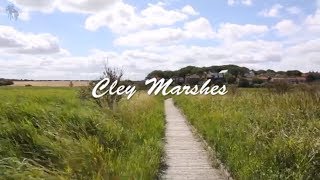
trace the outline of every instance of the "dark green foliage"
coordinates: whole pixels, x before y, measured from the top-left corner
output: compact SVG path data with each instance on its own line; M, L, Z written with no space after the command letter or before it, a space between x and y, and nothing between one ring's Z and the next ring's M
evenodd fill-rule
M183 77L183 78L189 75L195 74L199 75L203 75L204 73L209 71L214 72L219 72L222 70L229 70L229 73L234 76L236 77L238 76L242 76L246 73L249 72L249 69L244 67L240 67L235 65L224 65L220 66L202 67L188 66L175 71L165 71L157 70L153 71L147 75L146 79L149 79L153 77L163 78L167 79L172 78L176 76L179 77Z
M267 71L266 69L266 74L271 75L273 75L277 73L273 70L269 69Z
M261 79L257 78L253 78L252 81L253 84L261 84L265 82Z
M266 71L264 70L257 70L259 71L255 71L253 72L257 75L261 75L266 74Z
M245 87L250 87L250 84L248 80L244 78L241 78L239 81L238 87L247 88Z
M286 74L287 76L292 77L301 76L302 74L303 73L297 70L289 70L291 71L287 71Z
M233 76L229 76L227 77L226 78L226 82L228 82L228 84L232 84L236 83L236 78Z
M277 74L282 75L286 75L288 73L284 71L277 71Z
M306 80L308 82L312 82L318 80L320 80L320 73L311 72L307 75Z

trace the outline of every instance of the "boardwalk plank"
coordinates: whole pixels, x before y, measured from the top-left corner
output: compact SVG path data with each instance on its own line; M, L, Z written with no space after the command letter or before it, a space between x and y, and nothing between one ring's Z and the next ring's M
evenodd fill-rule
M165 101L166 125L166 144L165 148L166 154L166 163L168 167L164 174L162 178L165 179L175 180L184 179L209 180L215 180L224 179L219 170L212 167L210 162L208 153L203 147L200 141L193 134L184 117L180 112L174 105L172 99L168 99Z

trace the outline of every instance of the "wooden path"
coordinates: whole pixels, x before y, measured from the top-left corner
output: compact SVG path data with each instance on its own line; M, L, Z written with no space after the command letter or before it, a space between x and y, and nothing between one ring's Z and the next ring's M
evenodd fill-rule
M174 179L172 180L181 179L208 180L224 179L219 170L212 167L209 158L209 154L205 150L200 140L195 137L192 132L184 117L180 112L174 105L172 99L168 99L165 101L166 125L166 143L165 147L166 157L166 162L167 168L162 178L165 179Z

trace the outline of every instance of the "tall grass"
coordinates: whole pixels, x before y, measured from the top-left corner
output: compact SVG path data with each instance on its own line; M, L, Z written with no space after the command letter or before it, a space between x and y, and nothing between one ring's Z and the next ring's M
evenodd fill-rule
M302 91L280 94L273 94L263 90L243 90L237 95L233 95L209 97L199 96L189 97L184 96L174 97L175 101L182 109L192 124L196 127L206 140L219 154L219 158L230 168L231 172L236 179L319 179L320 175L320 100L319 94Z
M163 149L164 124L163 105L162 101L156 97L147 96L142 93L138 94L130 101L123 100L114 112L98 108L94 103L78 100L76 89L68 88L26 88L0 88L0 178L9 179L98 179L121 178L150 179L156 177L160 166Z

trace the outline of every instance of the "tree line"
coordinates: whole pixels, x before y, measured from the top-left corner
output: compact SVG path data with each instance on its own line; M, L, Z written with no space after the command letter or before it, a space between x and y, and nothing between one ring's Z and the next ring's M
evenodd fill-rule
M168 79L174 77L180 77L184 78L189 75L196 74L200 76L207 72L214 72L218 73L222 70L228 70L228 73L236 78L240 77L244 77L245 74L250 72L249 68L245 67L241 67L236 65L229 65L213 66L207 67L203 67L189 66L173 71L168 70L164 71L160 70L155 70L151 72L147 75L146 79L149 79L153 77L163 78ZM281 71L276 71L269 69L267 70L251 70L252 72L253 71L255 75L260 75L273 76L277 74L286 76L291 77L298 77L302 75L303 73L297 70Z

